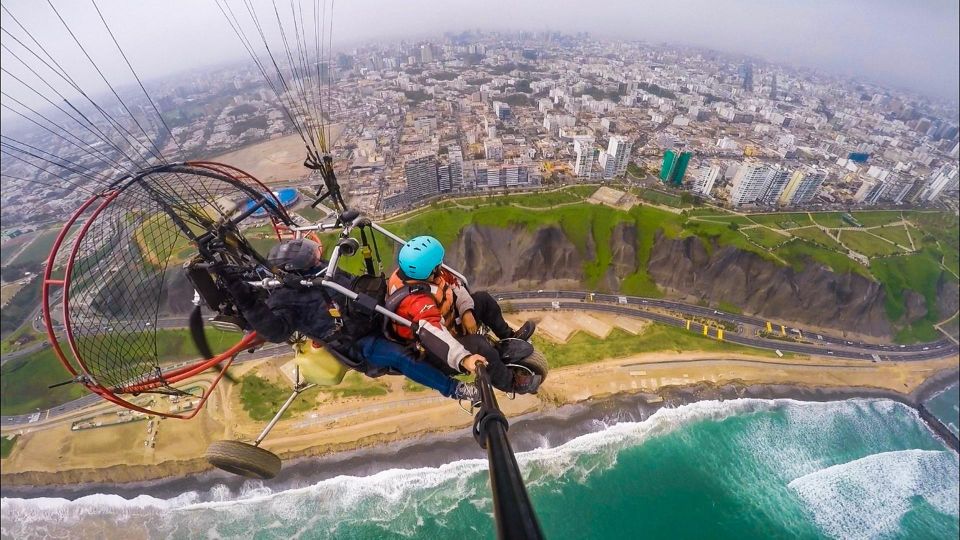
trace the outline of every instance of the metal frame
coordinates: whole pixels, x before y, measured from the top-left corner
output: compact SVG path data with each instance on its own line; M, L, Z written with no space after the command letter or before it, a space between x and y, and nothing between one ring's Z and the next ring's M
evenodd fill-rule
M41 303L47 336L55 355L72 377L74 382L82 384L89 390L110 402L135 411L158 416L183 419L192 418L200 411L238 353L258 347L265 342L254 333L248 334L226 351L209 359L162 372L145 380L118 387L106 387L99 383L91 373L79 351L70 313L70 288L74 266L81 242L98 216L104 212L123 191L148 175L170 171L187 173L191 167L201 170L193 173L216 178L220 177L248 186L251 192L259 191L261 195L272 198L273 205L281 211L284 218L290 219L273 192L253 176L235 167L213 162L197 161L171 164L145 170L133 177L123 176L106 190L87 199L70 217L59 233L48 255L41 288ZM197 407L187 414L166 413L144 408L124 398L118 394L138 394L182 381L219 365L219 372L201 397ZM61 287L63 323L66 336L66 348L54 330L52 314L52 287ZM53 279L53 271L56 259L65 248L69 251L63 279ZM72 245L66 245L66 239L71 229L92 207L92 211L83 224ZM274 230L280 240L279 222L271 215ZM69 349L69 357L64 348Z

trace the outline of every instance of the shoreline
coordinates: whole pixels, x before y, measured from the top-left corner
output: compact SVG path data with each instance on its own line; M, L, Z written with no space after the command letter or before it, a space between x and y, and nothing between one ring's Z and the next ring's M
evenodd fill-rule
M170 499L189 492L196 492L201 500L207 500L213 487L225 486L234 494L251 488L266 487L275 492L306 487L337 476L367 476L390 469L429 468L462 459L485 459L486 455L473 440L470 428L441 432L416 434L408 438L386 443L368 445L360 444L357 448L323 455L310 455L310 449L284 460L284 467L276 478L266 483L242 478L211 468L202 458L152 466L151 470L166 469L177 473L156 478L122 483L90 482L11 485L10 481L29 476L55 481L58 473L16 473L4 476L0 496L20 498L54 497L72 500L89 495L108 494L130 499L142 494L161 499ZM522 452L545 446L555 447L584 434L595 432L617 423L643 421L662 407L676 407L705 400L760 399L789 399L811 402L840 401L850 399L891 399L916 409L933 433L951 448L957 449L922 413L921 403L932 395L957 382L960 369L941 370L908 394L880 388L840 386L810 386L799 384L748 384L738 381L716 384L704 382L681 386L665 386L657 392L619 393L539 410L510 418L510 439L515 452ZM108 469L92 470L102 479Z

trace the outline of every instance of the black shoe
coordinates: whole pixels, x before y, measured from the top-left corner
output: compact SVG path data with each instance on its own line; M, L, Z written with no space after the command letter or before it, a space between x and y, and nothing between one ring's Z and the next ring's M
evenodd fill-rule
M528 320L517 330L513 333L512 338L519 339L524 341L528 341L532 336L536 329L536 324L533 320Z
M519 394L531 394L536 393L543 380L543 377L539 375L527 373L526 371L519 370L514 374L513 391Z

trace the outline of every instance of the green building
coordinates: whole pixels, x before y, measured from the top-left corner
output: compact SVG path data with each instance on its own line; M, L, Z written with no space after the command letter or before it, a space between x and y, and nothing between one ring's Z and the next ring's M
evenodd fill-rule
M676 186L682 185L683 179L691 156L691 152L679 152L672 150L667 150L664 155L661 170L659 177L666 184Z

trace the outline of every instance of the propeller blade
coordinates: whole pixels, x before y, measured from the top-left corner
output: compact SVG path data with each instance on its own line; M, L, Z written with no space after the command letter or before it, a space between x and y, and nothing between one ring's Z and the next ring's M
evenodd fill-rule
M189 320L189 328L191 337L197 349L204 358L209 359L214 357L213 353L204 331L204 324L200 305L196 305L190 315Z
M196 305L189 318L189 328L192 339L197 349L204 358L209 359L215 356L208 342L204 329L204 323L200 305ZM232 383L236 385L239 381L227 370L222 376ZM222 362L216 365L221 366Z

